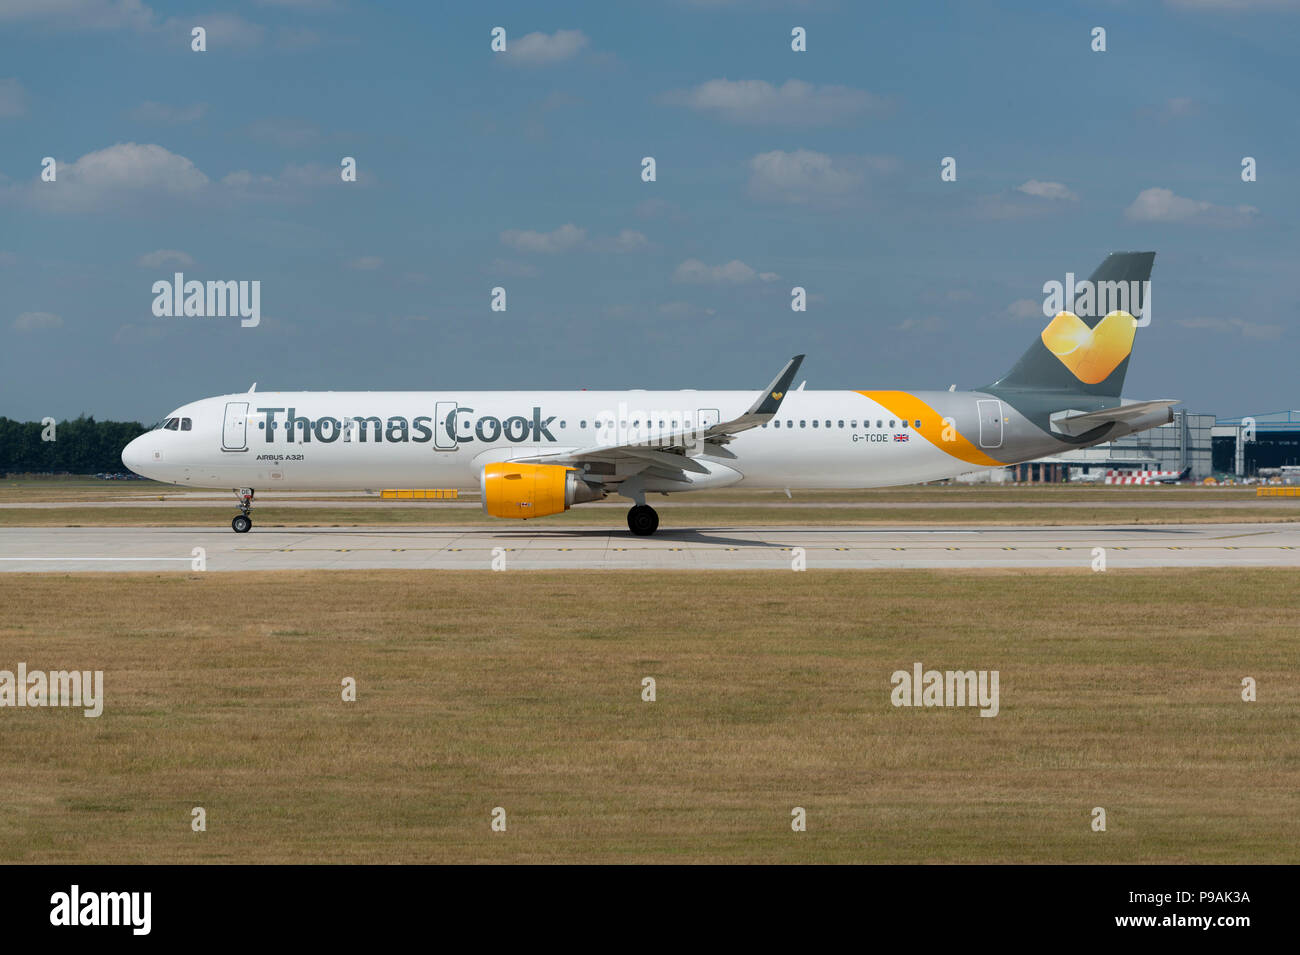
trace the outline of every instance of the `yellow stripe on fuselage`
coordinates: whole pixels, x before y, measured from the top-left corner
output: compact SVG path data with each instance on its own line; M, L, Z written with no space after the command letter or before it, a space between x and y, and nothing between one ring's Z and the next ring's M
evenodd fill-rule
M988 467L997 467L1007 463L993 458L977 447L953 428L951 440L943 440L944 425L943 416L927 403L911 394L900 391L859 391L859 393L884 407L897 417L913 422L921 420L920 429L909 426L909 430L918 433L934 446L953 457L970 464Z

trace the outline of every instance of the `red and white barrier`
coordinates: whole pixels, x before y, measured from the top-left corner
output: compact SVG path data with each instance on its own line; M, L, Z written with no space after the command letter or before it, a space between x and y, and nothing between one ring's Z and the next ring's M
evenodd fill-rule
M1157 470L1125 471L1107 470L1104 480L1104 484L1134 484L1143 485L1157 483L1163 480L1177 479L1181 472L1174 470Z

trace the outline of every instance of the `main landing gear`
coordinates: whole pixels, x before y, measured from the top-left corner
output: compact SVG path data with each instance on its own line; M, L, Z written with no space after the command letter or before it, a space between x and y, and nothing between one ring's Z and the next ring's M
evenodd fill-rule
M252 523L250 515L254 494L254 490L250 488L242 488L235 491L239 501L240 515L232 519L232 529L237 533L246 533L251 529Z
M659 524L659 518L656 511L650 505L638 504L630 509L627 516L628 527L633 534L639 536L648 536L654 534Z

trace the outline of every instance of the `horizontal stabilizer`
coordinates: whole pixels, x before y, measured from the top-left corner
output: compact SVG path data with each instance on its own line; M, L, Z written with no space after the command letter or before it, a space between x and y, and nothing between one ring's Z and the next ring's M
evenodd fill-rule
M1173 421L1172 406L1179 401L1162 399L1129 403L1114 407L1089 412L1063 411L1051 415L1051 429L1060 434L1077 437L1109 424L1120 424L1130 431L1137 431Z

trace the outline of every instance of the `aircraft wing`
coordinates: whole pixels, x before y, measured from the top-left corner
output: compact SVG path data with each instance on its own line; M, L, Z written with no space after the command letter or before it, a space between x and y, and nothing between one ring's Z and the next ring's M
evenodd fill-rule
M1085 413L1072 411L1059 412L1051 416L1051 428L1056 432L1076 437L1105 425L1115 423L1131 425L1150 420L1157 424L1172 422L1171 406L1178 403L1177 399L1171 400L1158 400L1135 402Z
M523 463L569 465L583 469L588 480L620 480L637 473L687 483L686 472L708 474L709 470L693 459L693 455L703 453L723 457L735 457L724 446L738 433L760 426L775 416L805 355L797 355L790 360L747 410L737 418L715 424L705 429L687 429L663 432L647 431L624 443L602 444L574 450L511 459Z

